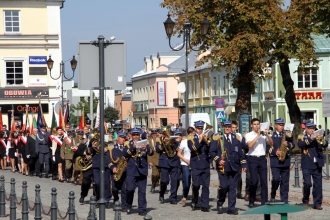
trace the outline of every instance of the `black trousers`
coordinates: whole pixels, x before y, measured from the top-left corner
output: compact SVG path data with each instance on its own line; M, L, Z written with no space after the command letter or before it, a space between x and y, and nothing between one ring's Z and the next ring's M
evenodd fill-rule
M38 161L38 157L30 157L29 160L29 173L39 175L40 173L40 163Z
M83 174L83 179L81 187L81 197L86 197L88 194L88 192L90 188L91 184L93 180L93 169L91 168L87 170L82 172Z

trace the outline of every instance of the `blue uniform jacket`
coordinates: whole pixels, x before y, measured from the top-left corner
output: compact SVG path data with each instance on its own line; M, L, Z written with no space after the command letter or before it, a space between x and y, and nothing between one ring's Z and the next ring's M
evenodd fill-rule
M142 152L142 156L137 158L136 153L136 148L133 147L134 143L134 141L130 140L132 141L126 141L124 145L125 146L123 150L123 156L128 159L126 173L127 171L127 175L132 176L140 176L141 174L147 176L148 174L148 162L147 155L151 156L154 152L149 146L145 146L147 147L146 151Z
M49 153L51 144L51 142L50 138L51 134L49 132L41 133L43 132L38 132L36 138L35 147L36 153Z
M158 166L162 168L166 168L179 167L180 163L180 160L176 153L175 156L173 158L169 158L167 155L165 150L163 144L157 144L156 147L156 152L160 154L159 159ZM176 142L171 145L173 151L177 152L179 146L179 142Z
M209 148L209 147L205 141L203 139L199 144L199 139L197 135L188 135L187 139L188 147L191 152L190 167L193 169L197 169L201 170L203 169L210 168Z
M304 134L306 135L299 135L298 138L298 147L301 148L302 152L301 161L301 168L304 169L315 169L319 167L319 168L324 166L324 161L323 154L322 150L328 145L328 143L325 139L322 144L318 143L315 139L313 141L308 135ZM316 161L315 163L314 161L314 157Z
M95 169L95 168L98 169L100 168L100 157L101 155L105 157L104 162L104 167L107 168L110 162L109 151L105 152L107 153L96 152L99 151L93 148L91 143L90 142L87 151L86 149L86 154L92 156L92 168Z
M290 137L286 136L285 139L286 140L288 144L287 149L288 150L284 161L281 161L279 160L277 154L276 156L276 151L280 148L282 140L283 135L285 135L286 134L282 132L279 134L275 131L272 136L272 141L273 139L274 146L270 148L269 152L270 160L270 166L273 167L289 167L291 162L290 161L290 149L294 148L293 139Z
M226 154L224 158L225 162L224 169L225 167L225 172L235 171L238 172L241 168L247 168L247 165L246 158L242 150L241 143L234 134L230 134L231 138L231 142L224 140L225 144L224 145L224 149L226 152ZM218 170L219 168L219 163L222 158L222 154L221 143L222 143L221 136L220 134L215 134L212 141L210 145L210 150L211 158L216 162L216 166Z
M108 147L109 153L109 159L110 163L108 165L111 171L111 173L113 172L113 168L118 166L118 164L123 155L123 146L122 148L117 144L116 144L112 147Z

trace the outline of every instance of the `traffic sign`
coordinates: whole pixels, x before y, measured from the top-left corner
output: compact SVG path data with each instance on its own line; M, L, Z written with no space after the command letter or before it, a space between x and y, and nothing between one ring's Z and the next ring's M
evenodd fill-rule
M126 123L129 123L130 122L130 118L128 116L126 119Z
M330 91L326 91L322 92L322 112L323 117L330 117Z
M218 119L222 119L225 115L224 111L216 111L216 118Z
M214 103L216 108L223 108L225 104L225 100L222 98L216 98L215 103Z

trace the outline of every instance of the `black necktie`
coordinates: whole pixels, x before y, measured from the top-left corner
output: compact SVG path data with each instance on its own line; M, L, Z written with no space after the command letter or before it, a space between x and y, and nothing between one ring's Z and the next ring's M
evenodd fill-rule
M227 140L230 144L230 141L229 134L226 134L227 138Z

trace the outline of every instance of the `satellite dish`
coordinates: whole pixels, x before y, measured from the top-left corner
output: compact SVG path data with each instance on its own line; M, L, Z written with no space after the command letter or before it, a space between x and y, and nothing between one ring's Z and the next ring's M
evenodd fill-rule
M58 114L61 103L61 101L58 101L54 106L55 115L56 114Z
M183 93L186 91L186 87L184 82L180 82L177 86L177 88L178 92Z

